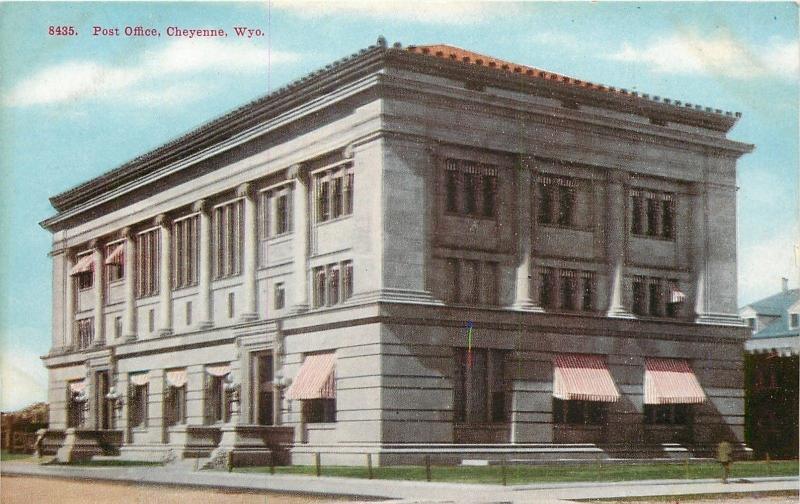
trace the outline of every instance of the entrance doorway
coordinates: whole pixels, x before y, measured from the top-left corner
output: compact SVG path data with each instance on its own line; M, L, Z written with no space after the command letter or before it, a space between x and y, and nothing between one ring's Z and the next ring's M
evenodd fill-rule
M274 373L273 356L272 352L261 352L253 355L251 380L252 400L251 420L254 424L261 425L274 425L275 421L274 414L274 390L273 377Z

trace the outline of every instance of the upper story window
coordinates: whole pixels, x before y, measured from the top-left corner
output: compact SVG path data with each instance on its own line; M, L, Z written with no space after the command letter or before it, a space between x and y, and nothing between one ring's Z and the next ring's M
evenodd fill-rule
M567 311L595 311L596 282L594 272L569 269L561 269L545 267L540 270L539 281L540 304L543 308L552 309L559 309Z
M465 160L447 159L445 165L444 191L445 195L445 208L448 213L480 218L494 219L497 215L497 168L494 166Z
M277 188L261 192L259 214L261 235L263 239L282 235L292 231L291 210L291 186L287 185Z
M673 193L652 191L634 188L631 192L630 200L631 204L630 232L635 235L668 239L674 239L675 217Z
M495 305L499 304L498 293L498 270L499 266L497 262L455 258L447 258L447 270L448 284L451 289L446 297L448 302L463 304L478 304Z
M173 288L178 289L195 285L197 281L198 247L198 215L193 215L174 222L172 227L173 239L173 252L172 256L173 268Z
M538 198L537 215L538 223L546 225L556 225L564 227L574 227L578 226L576 211L577 194L579 186L578 181L572 178L543 175L537 178L537 193Z
M632 296L631 310L636 315L658 317L669 317L674 318L680 316L680 309L684 301L685 297L678 287L678 281L674 279L667 280L660 278L640 276L634 276L632 283Z
M124 250L125 246L124 242L117 242L106 245L105 250L105 266L106 280L108 284L124 279L125 274L124 259Z
M800 314L798 313L790 313L790 327L792 328L796 328L800 326Z
M354 193L354 180L352 166L347 165L329 169L315 174L314 179L315 210L316 222L323 222L352 214Z
M242 236L243 236L242 200L237 200L214 207L212 228L213 230L214 278L218 279L237 275L241 273Z
M136 293L139 298L153 296L159 293L159 272L160 242L159 229L155 228L150 230L139 233L136 237Z
M340 263L334 263L314 268L312 272L313 274L313 306L316 308L336 305L347 300L352 297L353 289L353 270L352 261L344 261Z

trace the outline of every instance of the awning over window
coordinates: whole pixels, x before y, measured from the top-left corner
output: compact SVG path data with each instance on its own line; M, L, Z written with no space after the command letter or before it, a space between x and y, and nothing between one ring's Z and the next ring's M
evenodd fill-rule
M148 385L149 379L149 373L139 373L130 375L129 379L132 384L138 386Z
M82 273L91 272L94 270L94 255L92 252L81 257L71 270L70 273L71 276L75 276Z
M180 370L172 370L166 372L166 381L169 386L176 388L180 388L184 386L187 382L187 372L184 368Z
M322 399L332 399L336 398L335 377L335 354L331 353L308 355L287 392L287 398L295 400Z
M218 377L222 377L230 373L231 369L229 363L224 365L208 366L206 368L206 372L210 375Z
M113 250L110 254L106 257L105 262L106 265L124 265L124 244L118 244Z
M698 404L706 401L706 395L686 360L679 359L647 358L645 364L644 389L644 404Z
M78 394L82 393L86 388L87 384L85 380L79 380L81 381L76 381L69 383L69 389L71 393Z
M605 360L600 355L576 354L565 354L554 357L554 370L553 397L564 400L574 400L614 402L619 399L620 395L606 364Z

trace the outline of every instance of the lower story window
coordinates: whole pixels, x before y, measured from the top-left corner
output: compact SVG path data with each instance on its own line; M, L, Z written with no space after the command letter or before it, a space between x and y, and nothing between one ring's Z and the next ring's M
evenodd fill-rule
M569 400L564 400L553 398L553 421L557 424L586 425L602 425L605 421L605 413L606 403L595 401Z
M130 426L133 427L147 427L148 409L148 384L137 385L131 384L131 394L129 404Z
M690 405L686 404L665 404L661 405L644 405L645 423L655 425L686 425L690 423L691 411Z
M464 348L457 348L455 357L454 390L454 421L460 423L471 423L476 424L496 422L504 422L507 418L506 397L504 375L504 352L496 350L478 349L469 350Z
M229 421L230 418L228 405L229 399L229 394L225 386L225 376L219 376L207 375L205 405L206 403L205 413L206 423L211 424Z
M313 399L303 401L303 416L306 423L331 423L336 422L336 399Z
M186 423L186 387L185 385L181 387L168 387L167 389L165 403L165 418L168 426L172 426Z

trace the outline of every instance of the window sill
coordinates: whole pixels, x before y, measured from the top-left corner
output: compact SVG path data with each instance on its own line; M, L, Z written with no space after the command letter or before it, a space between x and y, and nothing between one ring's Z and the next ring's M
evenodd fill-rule
M148 431L148 427L146 426L135 426L130 428L132 433L147 433Z
M121 285L124 285L125 281L124 277L119 279L111 281L108 284L109 287L113 287Z
M346 220L352 217L352 213L348 214L344 214L340 216L334 218L332 217L324 221L319 221L315 220L313 225L319 227L338 222Z
M537 221L538 226L560 230L567 230L585 232L592 232L591 228L587 228L574 225L565 225L554 223L543 223Z
M457 429L469 428L474 429L478 428L482 429L501 430L509 428L509 420L502 420L504 421L488 422L477 423L457 422L453 422L453 427Z
M333 430L337 427L335 422L321 422L319 423L306 423L306 428L309 430Z
M445 211L444 214L447 217L470 219L489 222L497 223L497 216L487 216L476 214L471 214L461 213L449 211Z
M273 245L280 243L287 242L291 239L293 235L293 231L288 231L283 233L267 237L268 238L262 238L261 241L269 243Z
M570 423L557 423L553 422L553 427L557 429L569 429L573 430L578 429L582 430L597 431L605 429L607 425L601 424L592 424Z
M674 242L676 238L672 237L666 237L655 235L650 235L635 233L630 233L632 237L640 239L645 239L658 241L665 242Z

